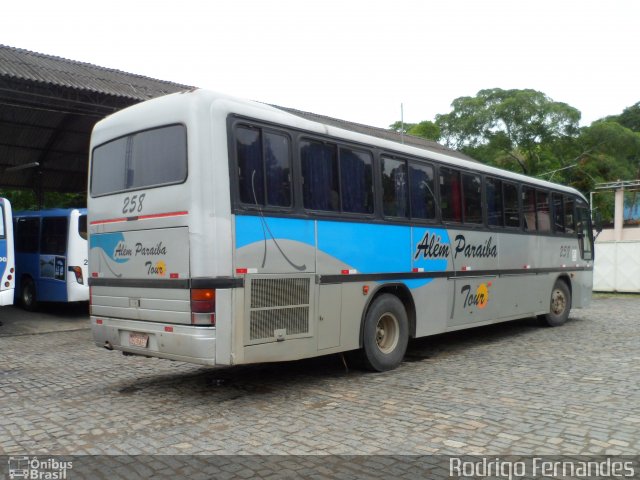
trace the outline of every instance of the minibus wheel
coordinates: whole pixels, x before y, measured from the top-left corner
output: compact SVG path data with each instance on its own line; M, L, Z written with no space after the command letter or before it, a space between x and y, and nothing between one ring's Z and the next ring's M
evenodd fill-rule
M38 306L35 284L31 278L27 277L22 280L21 285L20 298L22 307L28 311L35 311Z
M396 296L389 294L383 294L374 300L367 311L364 322L363 337L363 366L369 370L381 372L396 368L403 360L407 347L409 334L408 329L408 317L403 304Z
M543 325L553 327L560 326L564 324L568 318L571 307L571 293L565 281L557 279L552 290L550 301L550 312L541 316L540 319Z

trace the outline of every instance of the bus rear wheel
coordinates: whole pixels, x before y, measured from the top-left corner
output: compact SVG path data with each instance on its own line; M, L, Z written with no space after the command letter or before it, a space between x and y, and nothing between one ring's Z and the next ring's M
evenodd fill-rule
M539 317L543 325L553 327L560 326L564 324L568 318L571 307L571 293L566 283L562 280L556 280L556 281L552 290L550 301L550 309L549 313Z
M396 368L403 360L408 345L408 317L403 304L398 298L390 294L384 294L374 300L368 310L364 320L362 360L365 368L374 371L382 372Z
M20 296L21 304L24 309L28 311L35 311L38 306L35 284L31 278L27 277L21 283L21 287Z

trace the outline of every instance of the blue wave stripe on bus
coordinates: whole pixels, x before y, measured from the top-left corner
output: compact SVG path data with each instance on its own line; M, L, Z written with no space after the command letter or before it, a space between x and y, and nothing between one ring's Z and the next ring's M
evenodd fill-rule
M95 234L90 236L90 249L98 248L103 250L106 256L113 261L119 263L126 263L130 258L115 258L115 251L117 246L120 242L124 242L124 235L120 232L116 232L112 233Z
M284 239L301 242L315 247L315 240L314 225L313 221L296 219L290 219L275 217L267 217L265 218L253 216L236 216L236 248L241 248L253 243L272 239L272 236L277 239Z
M411 233L409 227L372 224L323 221L318 221L318 249L358 270L358 273L373 273L406 272L411 271Z
M417 243L427 234L437 237L440 244L449 245L449 237L446 229L414 227L412 240L412 227L406 226L327 221L318 220L317 224L318 234L318 250L338 260L361 273L376 273L411 272L413 268L422 268L426 271L445 271L448 266L448 258L414 258ZM236 216L236 247L239 248L271 238L296 241L315 247L314 221L271 217ZM432 279L407 280L402 278L398 279L412 289L421 287L432 281Z

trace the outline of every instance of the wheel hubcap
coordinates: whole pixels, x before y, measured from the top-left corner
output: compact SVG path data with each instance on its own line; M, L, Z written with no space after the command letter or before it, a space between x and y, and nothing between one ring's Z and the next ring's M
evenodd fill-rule
M551 308L552 312L556 315L561 315L564 311L566 307L566 300L565 296L561 290L557 289L553 291L551 301Z
M388 312L380 317L377 323L376 330L376 343L381 352L386 354L392 352L395 348L398 342L399 334L399 324L397 318Z

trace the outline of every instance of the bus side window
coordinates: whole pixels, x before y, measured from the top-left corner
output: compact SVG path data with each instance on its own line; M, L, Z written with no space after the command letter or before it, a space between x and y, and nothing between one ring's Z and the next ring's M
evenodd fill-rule
M381 166L382 172L383 198L383 212L385 216L398 217L408 217L409 212L408 205L409 197L406 164L405 160L399 160L383 157Z
M285 135L272 132L263 132L264 144L264 156L265 160L264 165L266 182L267 204L272 206L287 207L291 206L291 153L289 138Z
M339 148L340 160L340 171L342 190L342 208L344 212L359 213L368 214L373 213L373 163L371 154L367 152L355 150L348 148Z
M554 228L555 232L561 233L565 232L564 217L563 196L556 193L552 193L553 214L554 224Z
M336 145L317 141L303 140L300 144L300 154L303 183L303 204L306 209L332 211L340 211L339 176L338 171Z
M464 205L464 223L480 224L483 222L482 209L482 197L481 188L482 184L480 175L462 174Z
M42 254L65 255L67 246L67 219L64 217L46 217L42 219L42 224L40 250Z
M550 214L549 195L547 191L536 190L536 200L537 222L538 231L543 232L551 232L551 221Z
M263 131L262 129L243 126L239 126L235 130L236 148L240 202L250 205L286 207L291 207L291 153L289 137L275 132Z
M40 227L40 218L26 217L14 219L15 225L15 233L14 237L15 251L21 253L36 253L39 249Z
M242 203L253 205L264 205L264 184L261 141L259 128L238 127L235 132L237 161L239 181L239 196Z
M520 228L520 211L517 185L504 182L503 187L505 226L508 227Z
M499 227L504 226L504 215L502 187L502 182L497 179L487 177L485 181L485 188L487 208L487 220L489 226L495 226Z
M566 234L567 233L575 234L574 203L574 199L570 197L564 196L564 222Z
M409 162L410 200L411 214L412 218L425 219L435 219L436 215L436 204L434 192L434 171L433 166L420 164L413 162Z
M525 231L537 231L536 222L536 210L535 189L528 187L523 187L522 190L523 205L524 227Z
M460 172L451 168L440 167L440 193L442 217L442 221L458 222L462 222L462 212L461 189Z

